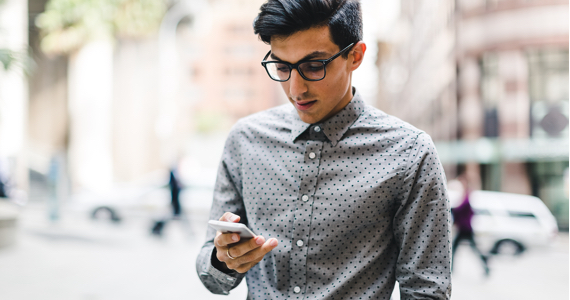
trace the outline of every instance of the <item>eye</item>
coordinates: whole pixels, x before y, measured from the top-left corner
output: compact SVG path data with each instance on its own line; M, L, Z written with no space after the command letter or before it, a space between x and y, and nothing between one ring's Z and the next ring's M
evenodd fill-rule
M324 67L323 63L319 62L305 62L307 63L303 63L300 67L302 68L303 72L321 72L324 68Z
M276 62L275 67L278 72L289 72L289 68L288 65L281 63L277 63Z

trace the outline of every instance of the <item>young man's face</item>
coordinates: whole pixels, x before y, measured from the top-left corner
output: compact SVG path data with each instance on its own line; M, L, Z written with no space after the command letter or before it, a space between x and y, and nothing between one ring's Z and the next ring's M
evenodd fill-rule
M346 53L349 53L348 59L339 56L327 65L325 78L319 81L308 81L301 77L297 70L292 70L290 80L280 83L289 100L295 107L302 121L312 124L323 121L333 116L345 107L352 100L351 81L351 72L359 66L362 57L355 58L353 51L355 47L364 47L359 43ZM294 64L301 60L328 59L341 50L331 39L329 28L325 26L301 31L287 37L271 37L271 59L282 61Z

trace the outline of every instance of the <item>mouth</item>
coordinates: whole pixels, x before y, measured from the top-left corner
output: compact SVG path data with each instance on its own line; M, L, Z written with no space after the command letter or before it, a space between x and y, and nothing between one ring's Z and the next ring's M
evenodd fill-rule
M318 100L315 100L311 101L301 101L303 102L294 101L294 104L297 109L302 111L305 110L306 110L313 106L317 101Z

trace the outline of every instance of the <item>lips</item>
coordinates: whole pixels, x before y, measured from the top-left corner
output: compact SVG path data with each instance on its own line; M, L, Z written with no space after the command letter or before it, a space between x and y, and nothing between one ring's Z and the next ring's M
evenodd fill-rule
M297 109L302 111L305 110L309 109L311 107L315 104L317 100L312 100L314 101L307 101L299 102L295 101L294 104Z

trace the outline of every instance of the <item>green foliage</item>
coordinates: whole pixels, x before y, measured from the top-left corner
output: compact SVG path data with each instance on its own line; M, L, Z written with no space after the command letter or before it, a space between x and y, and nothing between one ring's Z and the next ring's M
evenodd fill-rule
M20 52L2 48L0 48L0 61L5 71L12 70L16 69L23 70L25 74L29 75L34 65L30 55L24 51Z
M116 12L114 22L117 34L120 36L133 37L137 37L144 36L156 31L159 26L166 11L166 3L162 0L120 0L119 3L119 8Z
M110 39L116 36L133 37L139 37L147 35L153 32L158 28L166 10L165 0L50 0L46 5L46 10L36 18L36 24L40 29L42 39L41 44L42 49L48 53L69 53L79 48L90 41L100 39Z
M13 51L6 49L4 49L0 48L0 61L2 64L5 70L11 69L10 68L12 64L15 60L15 55Z
M1 62L5 70L8 70L11 66L14 61L14 55L12 51L8 49L0 48L0 64ZM4 1L6 0L0 0L0 5L4 4Z

